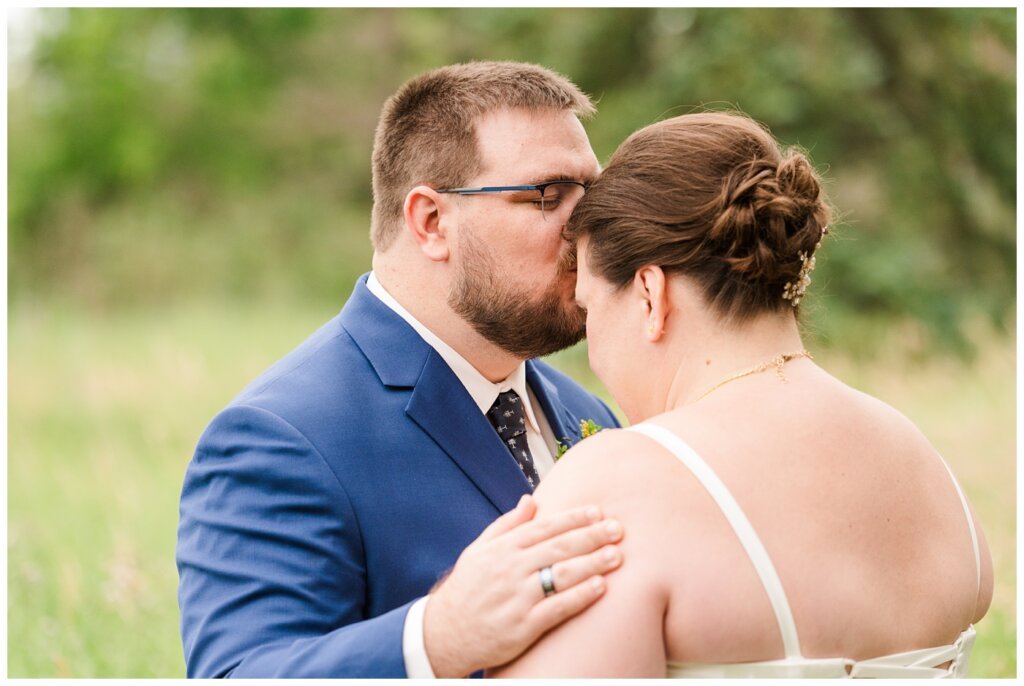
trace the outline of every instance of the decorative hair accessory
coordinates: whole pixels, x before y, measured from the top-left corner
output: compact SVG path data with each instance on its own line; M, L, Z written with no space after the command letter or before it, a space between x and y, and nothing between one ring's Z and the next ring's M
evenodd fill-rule
M811 281L810 273L816 265L815 254L822 244L820 240L809 254L801 250L798 255L802 262L802 266L798 274L795 282L787 282L784 287L783 295L783 299L790 300L793 307L796 307L799 303ZM827 235L828 231L827 226L822 229L822 236Z
M803 263L795 282L787 282L784 287L783 299L790 300L793 307L797 306L811 281L809 274L815 267L816 262L813 251L809 256L806 252L800 251L798 254ZM815 250L820 245L820 241Z

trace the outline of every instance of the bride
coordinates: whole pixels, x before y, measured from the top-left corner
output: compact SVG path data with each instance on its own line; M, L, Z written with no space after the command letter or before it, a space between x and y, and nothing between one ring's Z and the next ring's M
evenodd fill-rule
M534 494L542 515L594 502L624 524L623 566L610 575L603 600L549 633L520 658L489 673L494 676L770 676L964 676L975 623L986 613L992 596L992 564L983 534L950 470L919 430L897 410L842 383L816 364L802 344L796 315L831 214L812 166L800 151L784 152L763 128L740 114L706 113L678 117L643 128L623 143L573 214L569 229L578 242L578 302L586 309L590 363L634 425L630 429L603 431L569 451Z

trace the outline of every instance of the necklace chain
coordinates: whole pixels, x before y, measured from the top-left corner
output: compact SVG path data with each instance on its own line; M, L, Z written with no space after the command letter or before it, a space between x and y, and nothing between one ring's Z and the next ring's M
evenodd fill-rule
M812 354L805 349L795 352L781 354L767 361L748 369L732 375L720 381L706 391L697 398L693 402L699 401L714 391L727 384L738 379L765 371L774 366L777 375L783 383L789 383L783 373L783 366L788 362L796 358L805 357L809 359L813 359Z

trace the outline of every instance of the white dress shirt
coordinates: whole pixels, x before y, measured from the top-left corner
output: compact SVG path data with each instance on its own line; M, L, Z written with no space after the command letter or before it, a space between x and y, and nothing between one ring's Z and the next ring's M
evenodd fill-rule
M491 382L450 346L421 323L387 292L371 271L367 281L367 289L410 325L442 358L465 388L484 416L502 391L514 390L522 399L527 420L526 431L528 443L538 474L542 479L553 468L556 439L548 421L526 381L526 366L523 362L505 379L497 383ZM423 597L414 603L408 612L403 631L403 651L407 675L411 678L435 678L425 650L423 635L423 618L427 598Z

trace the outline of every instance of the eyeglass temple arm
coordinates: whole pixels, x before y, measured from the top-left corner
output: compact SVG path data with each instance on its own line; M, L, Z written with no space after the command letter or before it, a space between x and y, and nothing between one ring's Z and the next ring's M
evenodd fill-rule
M539 190L538 185L522 185L518 186L495 186L489 187L467 188L440 189L436 192L443 193L476 194L509 191L518 191Z
M580 186L585 190L589 189L589 184L578 181L553 181L540 184L535 184L508 186L471 187L444 189L436 189L440 193L475 194L493 193L507 191L521 191L540 190L543 195L545 189L550 186L562 184L572 184Z

